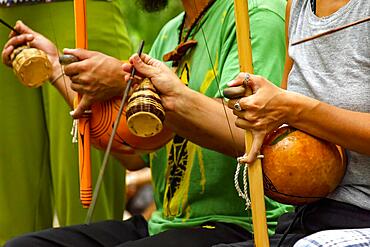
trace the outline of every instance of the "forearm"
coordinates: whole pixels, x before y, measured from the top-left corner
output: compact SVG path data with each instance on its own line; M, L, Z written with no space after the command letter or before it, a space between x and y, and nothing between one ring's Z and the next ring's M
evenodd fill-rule
M117 159L121 164L123 167L129 170L133 171L138 170L142 168L146 167L146 165L143 159L138 155L130 155L119 153L112 153L111 155Z
M336 107L302 95L289 92L287 99L292 114L288 114L288 124L307 132L313 135L324 139L348 149L365 154L370 155L370 124L370 114L368 113L355 112Z
M232 156L237 156L244 153L244 130L237 128L234 123L236 118L233 114L232 111L221 103L221 99L213 99L208 97L188 88L181 90L181 95L167 99L166 103L174 106L171 110L166 112L166 124L178 134L201 146Z
M50 79L50 83L52 83L54 87L55 87L64 98L65 100L71 108L72 110L73 108L73 101L77 94L76 92L71 89L70 84L71 86L71 81L69 77L65 75L64 74L62 67L59 63L53 63L53 73Z

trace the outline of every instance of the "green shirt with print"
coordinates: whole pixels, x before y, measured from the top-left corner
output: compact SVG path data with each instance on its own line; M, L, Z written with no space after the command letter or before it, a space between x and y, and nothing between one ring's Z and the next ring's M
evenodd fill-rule
M185 227L197 226L210 221L234 223L252 232L252 219L250 210L245 211L245 201L239 197L234 187L234 175L236 167L236 159L197 145L188 140L176 135L168 144L156 152L149 155L154 189L154 196L157 208L149 222L149 230L152 235L169 229ZM239 66L235 27L234 8L232 0L218 0L210 8L191 32L188 38L198 41L196 47L191 49L183 58L179 64L177 72L182 81L190 88L212 98L220 97L222 89L226 87L226 83L236 77L239 72ZM249 0L249 8L253 56L255 74L263 75L276 84L281 82L285 53L284 34L285 0ZM158 36L151 50L151 56L161 60L163 55L171 51L178 45L180 32L184 16L183 12L165 25ZM267 221L270 235L274 230L279 216L292 208L289 206L283 205L266 198ZM182 34L186 35L187 30L183 30ZM171 62L167 62L168 66L172 66Z

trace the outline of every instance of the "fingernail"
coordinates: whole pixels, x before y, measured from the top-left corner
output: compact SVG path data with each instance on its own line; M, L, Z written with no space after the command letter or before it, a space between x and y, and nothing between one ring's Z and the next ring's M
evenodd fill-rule
M75 51L77 49L65 48L63 49L63 53L71 53Z
M33 38L33 34L27 34L26 37L28 39L32 39Z
M137 55L139 54L135 54L134 59L136 61L140 61L141 60L139 56Z
M69 112L70 116L73 116L75 112L75 110Z

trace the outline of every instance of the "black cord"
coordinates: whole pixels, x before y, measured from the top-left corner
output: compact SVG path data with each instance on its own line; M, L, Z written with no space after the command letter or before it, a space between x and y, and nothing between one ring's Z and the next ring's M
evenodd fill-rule
M299 217L303 215L304 210L305 210L307 205L305 205L299 208L298 209L295 216L294 216L293 220L289 225L289 226L284 233L279 242L277 246L278 247L282 246L282 244L291 230L292 230L292 228L296 222Z

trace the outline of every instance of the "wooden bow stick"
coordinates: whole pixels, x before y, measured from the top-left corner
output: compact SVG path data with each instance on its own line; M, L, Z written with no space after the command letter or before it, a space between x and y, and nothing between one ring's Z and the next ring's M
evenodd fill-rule
M91 168L90 145L90 126L89 119L85 117L78 119L78 136L79 158L79 165L80 187L80 199L82 204L84 208L88 208L90 205L92 197L92 189ZM75 27L76 48L87 49L87 37L86 14L86 0L74 0ZM75 108L80 101L82 96L78 94L76 102L75 100Z
M257 159L253 164L249 164L248 169L248 176L250 188L251 203L254 237L254 244L258 247L268 247L269 243L266 216L262 170L261 160ZM240 70L243 72L253 73L252 56L252 51L250 35L250 27L248 9L248 0L234 0L235 8L236 28L238 48L240 66ZM245 131L245 137L246 153L250 153L251 146L253 141L253 137L251 131ZM251 95L252 93L250 89L248 89L247 95Z

